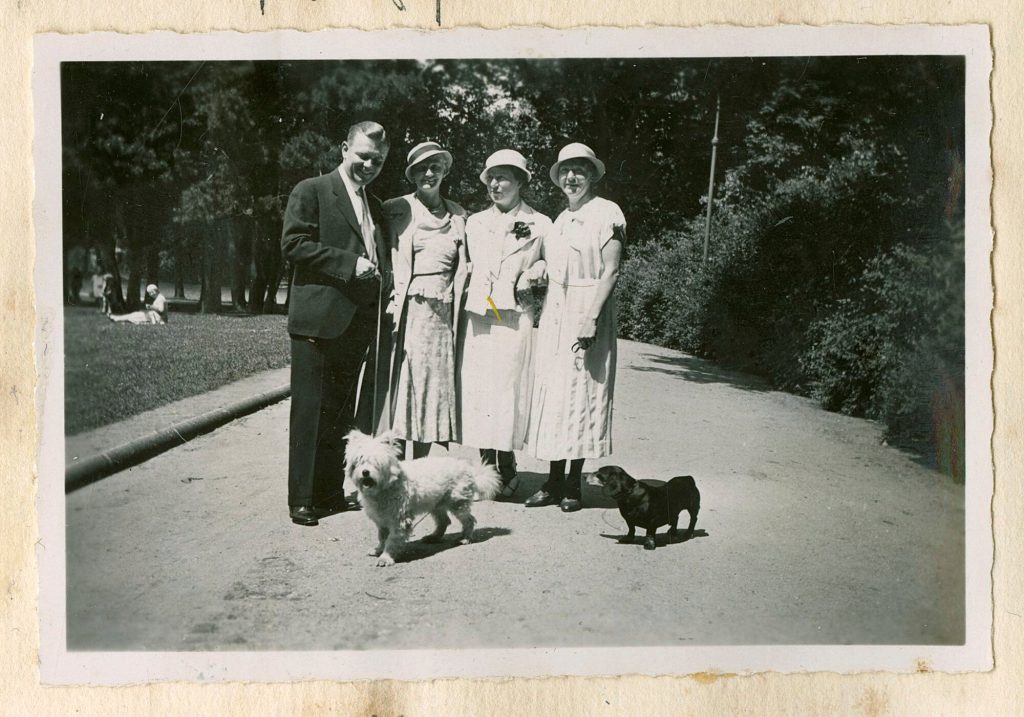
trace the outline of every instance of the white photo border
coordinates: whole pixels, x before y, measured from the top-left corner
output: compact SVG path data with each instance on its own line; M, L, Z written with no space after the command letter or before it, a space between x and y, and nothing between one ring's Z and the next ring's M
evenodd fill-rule
M96 33L77 35L42 34L35 37L33 73L36 287L37 404L41 440L38 462L40 661L44 684L129 684L159 681L261 681L466 678L563 675L678 674L712 671L730 673L831 671L849 673L872 671L983 671L992 669L992 518L993 351L991 317L994 296L990 260L993 247L990 78L992 58L988 26L849 26L824 27L604 29L411 30L180 34L165 32L141 34ZM61 186L60 62L72 61L410 59L440 58L667 57L857 56L861 55L959 55L965 58L965 387L966 405L965 560L966 642L961 646L809 645L427 650L369 650L326 652L81 652L66 650L63 333L61 193L52 189Z

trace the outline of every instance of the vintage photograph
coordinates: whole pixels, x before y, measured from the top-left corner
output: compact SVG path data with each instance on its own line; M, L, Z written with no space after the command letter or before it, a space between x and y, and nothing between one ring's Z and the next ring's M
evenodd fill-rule
M670 35L467 31L426 37L376 32L377 43L267 42L231 54L165 37L152 45L48 39L44 67L51 104L38 129L52 144L37 170L38 254L57 272L39 292L51 307L49 401L64 413L48 436L64 464L41 474L40 512L63 546L44 559L43 664L80 667L97 682L120 679L84 665L149 663L167 653L207 669L243 654L310 652L339 658L318 676L471 675L443 655L475 662L484 675L664 671L701 664L703 648L800 669L884 666L911 653L977 670L987 665L988 596L990 467L988 213L988 169L987 126L972 118L971 92L987 93L988 46L952 32L946 51L913 51L913 36L877 30L858 45L726 44L691 54ZM558 656L593 652L595 668ZM642 669L616 659L643 653Z

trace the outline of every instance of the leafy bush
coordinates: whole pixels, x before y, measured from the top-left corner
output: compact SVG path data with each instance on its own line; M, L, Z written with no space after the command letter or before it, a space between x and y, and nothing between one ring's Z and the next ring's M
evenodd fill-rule
M944 470L960 478L963 468L964 280L963 225L930 221L923 230L911 199L898 193L882 167L893 167L895 159L878 148L863 146L823 168L811 168L762 192L738 191L731 186L715 220L711 254L706 264L701 261L703 222L696 219L658 241L632 246L620 272L620 335L698 354L763 375L779 387L816 398L826 409L884 420L889 438L927 450Z

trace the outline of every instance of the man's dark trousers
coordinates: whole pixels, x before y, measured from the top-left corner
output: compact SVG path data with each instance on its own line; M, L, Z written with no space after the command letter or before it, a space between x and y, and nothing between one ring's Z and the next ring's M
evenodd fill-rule
M353 427L369 432L369 420L357 421L355 417L357 389L364 359L367 360L361 403L366 404L372 391L374 348L377 325L377 307L359 308L343 335L330 339L291 335L291 404L289 438L289 505L293 507L306 505L329 506L343 500L345 436Z

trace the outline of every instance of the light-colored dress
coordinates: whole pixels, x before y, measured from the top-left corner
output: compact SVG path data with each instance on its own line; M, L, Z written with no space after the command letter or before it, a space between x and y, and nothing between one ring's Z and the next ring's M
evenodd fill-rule
M409 204L411 211L410 222L399 252L411 253L411 270L400 288L402 305L397 313L398 333L393 361L392 429L398 437L419 442L438 442L458 440L458 424L455 367L456 363L454 328L454 278L459 262L460 246L465 240L464 222L449 209L444 217L437 217L414 198ZM399 272L396 267L396 294L399 290Z
M612 452L612 414L616 360L616 310L614 294L608 297L598 319L595 343L587 350L573 350L582 321L590 311L604 267L601 250L613 236L615 227L625 228L625 218L617 204L596 196L576 211L565 210L557 218L543 245L544 257L547 263L548 289L540 320L534 357L535 375L527 442L533 455L543 460L554 460L604 457Z
M109 315L110 320L116 322L125 322L139 325L146 324L166 324L167 320L167 306L166 299L162 294L158 294L154 299L152 303L147 305L146 309L120 315Z
M543 238L549 233L552 224L548 217L523 204L505 214L495 206L471 216L467 222L467 252L472 266L463 317L462 346L458 377L463 445L508 451L522 449L527 431L532 388L533 318L516 300L515 287L522 274L539 260ZM519 237L515 232L517 222L521 228Z

